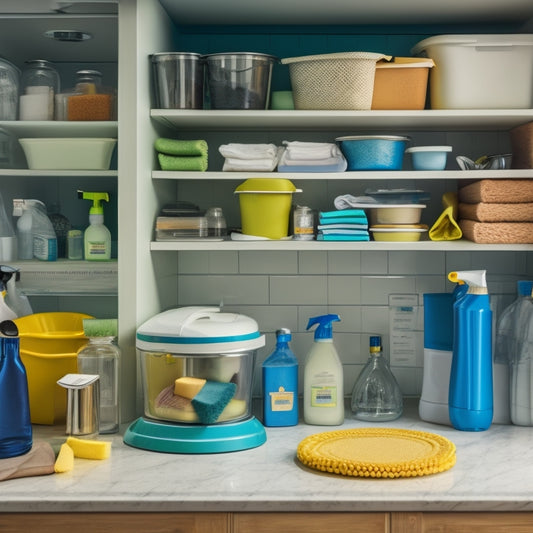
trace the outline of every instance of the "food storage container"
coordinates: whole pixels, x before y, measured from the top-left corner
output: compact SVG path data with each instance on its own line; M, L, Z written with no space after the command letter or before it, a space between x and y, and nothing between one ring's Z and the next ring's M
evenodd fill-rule
M289 73L293 93L295 109L322 110L366 110L371 109L376 65L378 60L391 58L382 54L367 52L343 52L338 53L315 55L287 58L282 59L280 63L289 65Z
M415 45L411 51L413 55L429 57L435 61L435 67L430 70L429 80L431 109L498 109L521 108L525 109L533 107L533 34L466 34L462 35L441 35L428 38Z
M336 138L336 141L347 160L348 164L347 171L365 170L401 170L403 165L403 157L406 146L410 137L385 135L365 135L363 136L348 136Z
M209 424L241 420L251 416L251 407L254 363L257 349L265 345L265 337L259 332L257 323L251 318L234 313L223 313L217 307L184 307L166 311L155 316L139 327L136 337L137 352L140 362L144 401L144 416L154 419L189 424L206 424L205 414L198 404L196 395L205 386L211 387L213 408L218 410L209 415Z
M372 205L369 205L367 209L369 212L369 220L371 225L384 224L417 224L420 222L422 211L426 206L425 204L376 204Z
M26 369L28 384L31 419L32 423L50 425L64 421L66 416L67 397L66 390L55 383L65 374L77 372L77 351L88 342L83 329L83 319L94 317L82 313L60 312L47 312L28 315L14 320L19 330L21 359Z
M380 60L376 65L375 79L371 109L378 110L418 110L425 109L429 71L434 65L433 60L428 58L396 57L391 61Z
M409 242L419 241L424 234L428 232L428 227L425 225L413 225L407 224L397 225L393 224L387 225L386 224L380 225L379 224L368 228L372 236L375 241Z
M235 53L216 53L203 56L206 63L206 75L211 109L268 109L269 103L271 79L273 66L277 58L268 54L249 52L237 52Z
M21 82L21 89L19 115L19 120L33 120L37 121L54 119L54 107L55 95L59 93L60 87L60 80L59 73L49 61L39 59L26 61L26 65L22 73Z
M25 154L29 169L48 170L109 170L112 156L117 140L110 138L83 138L24 138L18 139Z
M153 86L156 107L163 109L203 109L204 76L204 63L200 54L188 52L168 52L151 54Z
M416 170L424 170L428 171L435 170L444 170L446 167L448 153L452 151L452 146L419 146L415 147L408 147L405 152L411 154L413 168Z
M5 59L0 58L0 120L16 120L18 115L19 90L20 82L20 72L17 67Z
M288 237L289 227L289 218L293 194L300 191L290 180L273 178L250 178L236 188L235 193L239 195L239 200L241 215L242 232L247 235L278 239Z

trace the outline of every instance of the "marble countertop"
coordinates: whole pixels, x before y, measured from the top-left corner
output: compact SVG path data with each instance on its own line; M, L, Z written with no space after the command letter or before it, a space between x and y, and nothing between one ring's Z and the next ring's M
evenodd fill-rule
M343 426L313 426L302 424L285 428L267 428L267 442L259 447L243 451L219 454L186 455L149 452L124 445L121 434L106 436L113 441L111 458L100 461L76 459L74 470L68 473L10 480L0 483L0 512L110 512L263 511L323 511L533 511L533 428L493 424L488 431L478 433L457 431L450 427L423 422L418 418L416 404L412 402L399 420L373 426L420 430L440 434L455 443L457 450L457 462L449 471L417 478L381 479L363 479L316 472L301 466L294 455L298 444L307 435L344 428L367 427L371 425L351 419L348 412ZM65 441L64 428L35 426L34 438L47 440L54 444Z

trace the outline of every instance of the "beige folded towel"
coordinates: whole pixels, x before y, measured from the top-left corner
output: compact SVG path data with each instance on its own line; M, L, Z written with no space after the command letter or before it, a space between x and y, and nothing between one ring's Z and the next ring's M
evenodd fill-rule
M492 203L512 203L533 202L533 179L485 179L467 185L459 189L458 194L459 202L466 203L477 203L481 202Z
M459 203L459 218L483 222L533 222L533 202L515 203L491 203L482 202L474 204Z
M35 441L30 451L23 455L0 460L0 481L24 477L45 475L54 473L55 454L50 444L44 441Z
M458 222L465 238L471 241L482 244L529 244L533 243L533 223L523 222L479 222L465 219Z

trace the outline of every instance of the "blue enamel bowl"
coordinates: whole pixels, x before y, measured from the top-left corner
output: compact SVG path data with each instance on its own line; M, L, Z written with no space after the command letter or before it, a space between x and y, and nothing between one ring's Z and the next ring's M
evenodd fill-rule
M363 136L348 136L336 138L338 144L348 163L347 171L396 170L401 170L403 165L403 159L406 146L410 139L409 137L401 136L377 135L367 135Z

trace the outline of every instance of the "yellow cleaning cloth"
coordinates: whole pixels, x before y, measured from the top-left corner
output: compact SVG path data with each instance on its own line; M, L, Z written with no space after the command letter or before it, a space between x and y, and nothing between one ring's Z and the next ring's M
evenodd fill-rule
M457 240L462 238L462 231L456 220L458 208L458 203L457 194L450 192L443 194L442 201L444 210L429 231L429 238L434 241Z
M102 459L107 459L111 453L111 441L100 441L78 438L69 436L67 439L66 444L72 449L74 456L80 458L101 460Z

